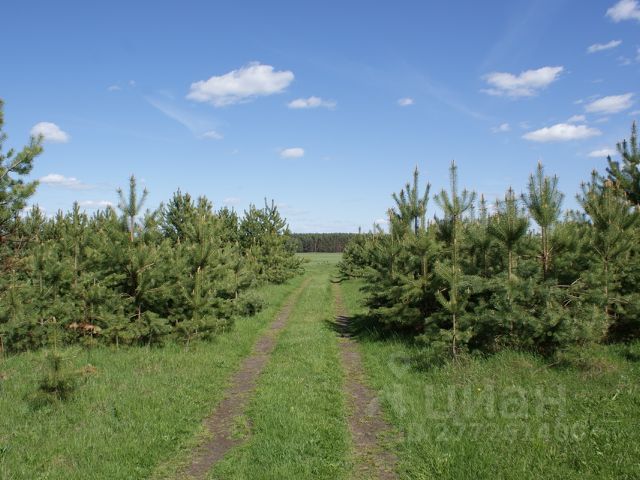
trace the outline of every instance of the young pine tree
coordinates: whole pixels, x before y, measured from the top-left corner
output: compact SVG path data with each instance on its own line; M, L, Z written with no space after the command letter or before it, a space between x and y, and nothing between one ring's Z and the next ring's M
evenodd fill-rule
M637 127L635 121L632 125L631 134L629 141L625 140L617 144L617 149L622 159L622 165L617 161L612 160L610 156L608 158L608 169L607 167L608 178L620 191L624 193L629 201L637 207L640 207L640 150L638 146Z
M438 301L449 314L451 319L451 331L450 336L452 357L457 357L460 340L468 340L461 335L459 321L465 310L467 299L467 293L470 288L469 283L465 277L460 266L460 247L463 217L466 213L472 209L475 199L475 192L471 192L466 189L459 193L457 184L458 178L456 164L452 162L450 168L450 193L443 190L434 198L444 213L444 219L439 221L439 225L449 238L449 244L450 258L448 263L440 262L436 263L436 273L443 279L447 286L446 297L441 290L436 293Z
M394 193L392 196L396 204L395 216L408 228L413 227L414 234L418 234L420 228L425 228L426 213L429 197L430 185L428 182L422 195L419 193L419 172L417 166L413 174L413 181L411 185L408 181L404 189L402 189L399 194Z
M31 137L29 144L18 152L11 148L4 153L3 149L7 136L3 131L4 123L4 103L0 98L0 256L4 270L10 267L11 261L10 257L16 247L17 239L15 238L18 216L25 206L27 201L35 192L37 185L36 181L27 182L25 178L32 171L34 159L42 153L42 137Z
M134 176L131 175L129 183L129 187L128 196L125 195L124 191L120 188L117 189L119 200L118 207L121 211L126 222L130 237L130 241L133 242L134 240L136 223L136 219L139 215L148 195L146 187L143 191L139 199L138 200L137 182Z
M466 234L469 252L471 257L469 260L473 263L476 272L486 278L490 276L493 267L491 255L494 244L494 238L489 234L490 218L485 200L482 194L478 205L479 215L470 222L466 229Z
M503 201L497 202L496 209L496 213L491 220L488 227L489 234L499 242L507 252L507 263L508 281L511 282L513 277L514 257L514 252L517 245L526 233L529 225L529 220L520 209L514 192L510 187Z
M603 181L594 171L591 182L582 186L583 194L577 198L591 220L592 230L590 241L591 248L600 261L604 304L604 312L609 322L615 322L614 304L620 295L619 286L620 275L628 261L628 254L634 245L633 230L638 221L638 214L633 208L631 204L620 190L620 184L615 184L609 179Z
M544 169L541 163L538 163L536 173L529 176L528 192L522 196L523 200L528 208L531 216L540 227L540 257L543 279L546 279L551 266L551 245L550 236L551 230L556 223L561 212L561 207L564 196L557 188L558 180L557 176L549 177L544 174Z

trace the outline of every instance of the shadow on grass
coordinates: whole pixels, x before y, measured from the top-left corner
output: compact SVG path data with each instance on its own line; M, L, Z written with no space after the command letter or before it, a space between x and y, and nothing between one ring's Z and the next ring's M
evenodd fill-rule
M640 362L640 354L633 352L629 351L625 351L621 354L625 359L631 362Z
M414 337L408 333L394 331L390 328L385 328L373 315L365 314L358 314L350 316L340 316L331 320L326 321L327 325L339 335L347 337L353 337L360 341L395 341L413 345L416 343Z
M640 341L637 340L628 344L622 344L618 346L618 355L628 361L636 363L640 361Z
M325 320L325 324L339 336L345 338L351 338L360 344L373 343L400 344L407 347L402 354L395 354L390 357L389 361L393 362L397 367L408 368L421 372L426 372L445 365L447 361L427 347L416 340L415 335L409 332L397 332L383 326L373 315L363 314L348 316L339 316L330 320Z

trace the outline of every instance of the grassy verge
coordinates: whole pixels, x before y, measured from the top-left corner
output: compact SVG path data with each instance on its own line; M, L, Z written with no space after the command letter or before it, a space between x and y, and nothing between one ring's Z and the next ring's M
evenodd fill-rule
M191 442L201 427L201 422L220 398L230 374L250 351L257 337L274 317L286 297L303 281L297 278L284 285L263 287L261 293L269 305L256 316L238 320L233 330L219 336L214 342L193 344L187 352L182 346L171 345L161 348L123 348L117 351L105 348L90 350L71 349L64 351L76 370L90 364L96 369L89 369L74 397L61 405L33 408L28 398L37 388L37 383L42 374L43 352L27 353L0 360L0 477L4 480L44 478L49 479L131 479L148 477L157 464L178 456L178 452Z
M403 434L403 439L397 446L401 477L411 479L547 478L564 479L640 479L640 344L628 346L599 346L565 355L563 361L550 366L549 361L529 354L507 352L488 358L469 358L457 364L432 367L420 361L419 350L397 339L380 340L371 335L362 335L360 339L365 367L373 386L380 391L384 408L390 420ZM345 302L352 314L363 314L358 282L350 281L343 285Z
M231 479L337 479L346 477L350 467L347 460L349 444L342 389L343 374L339 366L339 353L335 333L327 322L335 316L329 280L337 257L315 257L307 267L313 279L298 301L287 326L281 335L267 367L259 380L256 394L244 419L251 427L251 433L245 444L234 451L214 468L210 478Z

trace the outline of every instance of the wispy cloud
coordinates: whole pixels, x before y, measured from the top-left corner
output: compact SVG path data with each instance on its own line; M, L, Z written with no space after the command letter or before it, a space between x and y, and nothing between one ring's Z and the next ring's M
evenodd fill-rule
M584 139L600 135L602 133L597 129L583 125L576 125L564 123L560 123L549 127L545 127L528 133L523 136L524 139L531 141L543 143L568 141Z
M287 104L290 109L309 109L323 107L321 108L334 109L338 103L332 100L321 99L323 98L315 96L311 96L307 98L299 98L292 101Z
M86 200L78 202L78 206L88 209L104 209L109 207L113 207L116 205L112 202L107 200Z
M439 83L433 80L424 74L420 73L418 76L421 85L426 93L438 101L452 109L470 117L481 120L494 120L489 116L474 109L461 100L459 94L451 90L446 86Z
M503 123L498 126L492 128L492 132L495 133L504 133L510 131L510 127L509 123Z
M632 64L632 60L629 58L624 56L620 56L617 58L619 66L629 66Z
M397 104L402 107L410 106L414 104L414 99L409 97L406 97L398 99Z
M586 105L585 108L586 112L601 114L614 114L630 108L634 103L633 99L634 93L627 93L627 94L608 96L600 98Z
M281 150L280 153L280 157L288 159L301 158L304 156L305 152L303 148L297 147L292 147L290 148L286 148Z
M211 130L204 132L201 136L201 138L206 139L218 140L222 140L224 137L223 135L215 130Z
M223 199L223 204L227 206L234 206L240 203L241 201L241 199L237 197L227 197Z
M590 45L587 49L587 53L591 54L594 53L615 48L622 44L622 40L613 40L603 44L598 43Z
M54 123L50 122L40 122L32 127L31 131L31 135L37 137L42 136L45 141L53 143L67 143L70 139L70 135L66 132L62 130L59 126Z
M145 97L145 101L168 117L176 121L185 127L195 136L199 138L219 140L224 137L216 128L216 121L211 118L189 110L178 105L172 101L159 99L152 97Z
M586 116L584 115L572 115L567 121L567 123L576 123L585 122L586 120Z
M615 22L618 22L626 20L633 20L640 21L640 6L637 0L621 0L607 10L606 15Z
M126 88L132 89L136 87L137 84L135 80L130 80L125 82L119 81L107 87L107 91L111 92L115 92L124 90Z
M557 80L564 69L562 66L547 66L537 69L524 71L516 75L511 73L503 72L493 72L488 74L483 77L485 81L489 84L490 88L482 90L484 93L497 96L524 97L536 95L539 91L547 87L552 83Z
M273 66L254 62L219 76L213 76L208 79L192 83L187 98L194 101L208 103L216 107L220 107L248 101L257 97L270 95L283 92L294 79L294 74L290 71L275 71Z
M589 157L598 158L606 158L606 157L615 155L616 151L610 148L603 148L597 150L591 151L588 155Z
M85 190L95 188L91 185L85 184L75 177L67 177L63 175L55 173L51 173L40 178L39 181L42 184L48 185L53 187L57 187L75 190Z

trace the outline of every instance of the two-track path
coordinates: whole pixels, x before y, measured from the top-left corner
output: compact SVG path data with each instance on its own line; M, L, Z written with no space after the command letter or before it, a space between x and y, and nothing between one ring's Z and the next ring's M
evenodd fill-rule
M337 315L336 322L341 336L340 340L341 360L346 377L344 386L347 399L347 418L353 444L355 464L355 477L363 479L396 479L395 469L397 459L394 454L383 448L381 442L391 435L392 430L388 423L384 420L379 400L374 390L367 385L361 356L356 342L351 336L349 325L349 317L345 308L339 284L333 284L333 289Z
M342 411L346 420L343 432L351 438L352 454L348 455L348 446L343 450L348 467L338 476L361 479L395 479L396 456L383 447L382 443L392 430L383 417L376 392L367 385L362 361L357 343L349 334L349 320L338 283L321 294L328 277L326 271L323 278L310 274L296 291L291 294L273 321L256 342L252 351L232 376L221 401L204 421L206 434L202 443L191 451L177 478L204 479L211 475L212 469L233 449L248 441L248 437L236 434L238 418L248 418L250 431L254 425L249 408L251 403L259 400L256 396L257 385L273 378L263 373L268 365L286 375L287 370L283 362L296 362L296 357L290 358L272 354L281 336L282 331L287 327L287 342L296 341L289 337L303 325L315 332L327 332L316 337L320 342L338 343L330 349L335 353L323 355L323 363L335 372L335 361L344 374L344 382L337 381L332 389L336 398L334 415ZM327 317L317 311L298 310L295 319L289 320L301 296L315 299L315 305L328 314L335 308L334 323L340 335L336 336L327 331ZM319 450L313 454L314 462L333 462ZM286 405L276 402L267 404L265 408L282 409ZM304 381L320 382L317 371ZM276 478L265 470L263 478ZM254 442L260 442L263 437L254 438ZM335 303L331 307L332 296ZM344 398L344 404L340 401L340 397ZM257 462L261 457L254 456ZM308 288L313 281L313 288ZM310 397L307 401L315 402Z
M234 420L244 413L255 390L258 377L264 369L276 344L278 335L285 327L295 304L300 295L310 282L308 277L301 286L292 294L268 329L257 341L252 352L242 363L239 369L231 378L230 385L222 401L205 421L205 427L209 435L209 440L198 447L193 453L190 463L184 471L188 478L205 479L211 467L230 450L241 443L243 440L233 435L234 429Z

